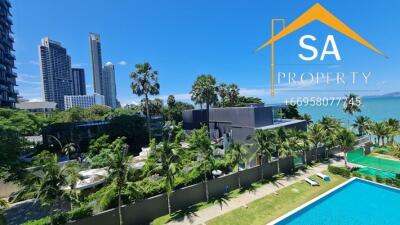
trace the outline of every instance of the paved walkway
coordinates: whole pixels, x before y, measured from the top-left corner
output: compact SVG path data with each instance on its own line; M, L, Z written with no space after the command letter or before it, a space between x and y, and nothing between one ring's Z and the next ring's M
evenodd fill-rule
M275 182L266 184L258 188L253 191L248 191L242 194L235 198L230 199L220 205L218 203L214 205L209 207L187 215L183 218L172 221L167 224L172 225L184 225L188 224L193 225L203 224L207 221L221 215L240 207L244 207L251 202L264 197L269 194L273 193L282 188L302 180L305 178L315 174L322 171L327 170L328 164L320 164L316 166L309 168L306 172L301 171L295 176L287 176L280 179ZM344 165L344 161L331 161L330 165Z

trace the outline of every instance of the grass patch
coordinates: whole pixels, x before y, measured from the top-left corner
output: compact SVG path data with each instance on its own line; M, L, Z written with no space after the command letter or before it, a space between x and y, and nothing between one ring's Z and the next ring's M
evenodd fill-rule
M327 191L347 180L346 178L326 172L324 173L330 176L332 180L329 182L325 182L315 176L311 176L322 185L318 187L312 187L304 181L301 181L286 187L280 190L275 194L271 194L263 198L250 203L247 208L239 208L230 212L215 218L207 222L208 225L221 225L225 224L234 225L240 225L244 224L249 225L264 225L267 223L272 221L277 218Z
M226 195L219 198L210 199L210 201L208 202L201 202L192 206L188 207L187 209L181 210L171 213L171 215L168 214L160 217L152 221L151 225L162 225L174 220L178 220L186 216L190 217L191 216L196 216L196 212L200 210L214 205L218 205L222 207L223 205L227 203L230 199L238 197L241 194L247 191L253 191L267 183L269 182L265 180L266 181L261 181L253 183L250 187L246 187L241 189L236 189L230 192Z

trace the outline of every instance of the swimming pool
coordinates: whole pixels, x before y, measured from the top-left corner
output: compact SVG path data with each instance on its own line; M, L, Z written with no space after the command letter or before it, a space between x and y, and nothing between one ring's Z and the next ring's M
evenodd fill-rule
M356 178L352 179L336 188L287 214L270 223L280 225L286 224L289 225L376 225L389 225L400 224L400 190L360 179Z

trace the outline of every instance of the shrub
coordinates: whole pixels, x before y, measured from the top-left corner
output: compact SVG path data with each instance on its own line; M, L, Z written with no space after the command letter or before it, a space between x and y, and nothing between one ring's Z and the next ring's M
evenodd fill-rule
M380 177L381 176L376 176L375 180L377 181L375 182L382 183L384 182L384 178Z
M373 181L373 178L369 176L365 176L364 179L371 181Z
M391 185L389 186L393 185L393 179L385 179L384 182L386 185Z
M78 220L83 218L88 217L93 215L93 211L92 207L88 206L82 206L78 208L76 208L72 210L68 213L69 220Z
M51 217L46 217L36 220L31 220L24 223L21 225L51 225L50 218Z
M396 178L397 179L392 179L392 185L398 188L400 188L400 179Z
M351 174L350 170L346 169L348 168L340 167L332 166L328 166L328 171L334 174L336 174L344 177L349 178Z
M352 176L355 177L361 178L364 176L360 173L355 171L353 173L352 171Z

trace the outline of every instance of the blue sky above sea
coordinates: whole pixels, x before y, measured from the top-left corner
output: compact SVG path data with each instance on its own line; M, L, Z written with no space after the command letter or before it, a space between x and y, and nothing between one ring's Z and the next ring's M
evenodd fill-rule
M165 0L144 1L68 0L57 1L45 0L28 1L24 0L12 0L15 44L16 64L19 76L17 81L21 95L28 99L35 100L43 99L38 62L38 46L41 38L47 36L62 43L71 57L73 66L85 68L88 93L93 93L88 37L89 31L101 34L103 62L113 62L116 66L117 95L122 104L136 103L140 99L133 95L129 87L129 75L134 69L134 64L149 61L158 72L161 85L160 97L165 98L170 94L174 94L178 100L190 101L189 91L197 75L204 73L213 74L219 82L236 83L240 86L242 95L259 97L268 103L284 102L288 97L321 96L341 97L351 91L361 95L377 95L398 91L399 77L400 45L398 41L400 22L400 2L395 0L377 1L293 1L289 0L275 1L230 1L226 0L216 1L207 0L203 1ZM290 22L310 7L316 2L320 3L350 27L385 54L388 58L383 57L318 22L313 23L276 43L276 72L304 72L372 72L367 84L360 81L353 85L348 77L347 84L316 84L312 82L304 84L290 85L285 81L276 86L276 97L269 96L270 81L269 66L270 54L269 47L258 52L255 50L271 36L270 22L271 18L285 18ZM297 55L302 51L298 45L298 39L304 34L312 34L317 37L316 46L321 49L327 35L333 34L343 61L337 63L332 57L322 63L318 61L310 65L300 61ZM326 63L330 65L313 65Z

